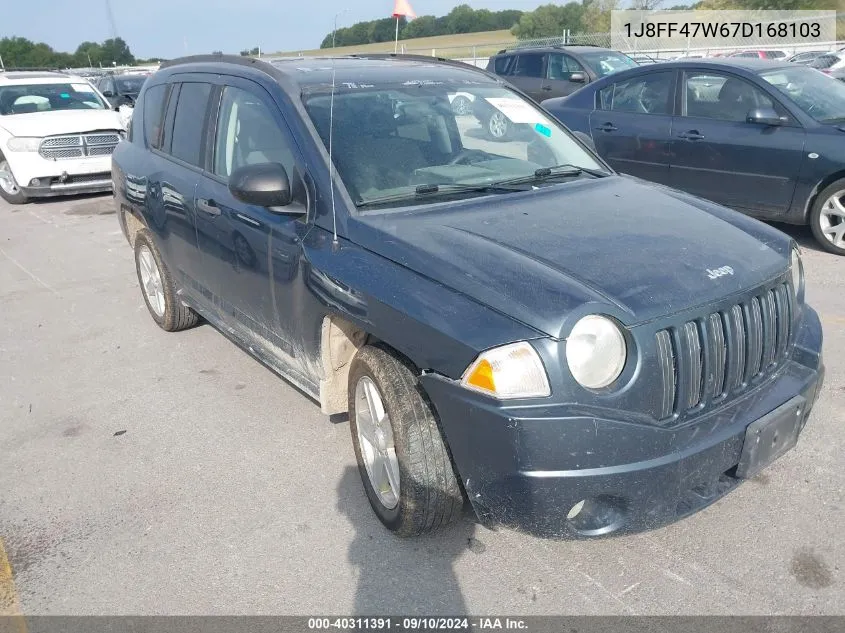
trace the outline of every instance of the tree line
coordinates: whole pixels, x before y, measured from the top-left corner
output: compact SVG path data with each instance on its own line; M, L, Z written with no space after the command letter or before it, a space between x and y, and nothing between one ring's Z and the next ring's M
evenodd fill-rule
M516 10L491 11L486 9L476 10L465 4L454 7L446 16L423 15L409 21L403 17L399 19L399 40L442 35L468 33L507 29L511 28L519 21L524 11ZM334 46L344 46L393 41L395 36L396 20L391 17L361 22L348 27L338 28L336 32L329 32L322 41L320 48L331 48L334 40Z
M120 37L108 39L101 43L87 41L80 44L74 53L59 52L43 42L34 42L26 38L13 36L0 39L0 56L6 69L19 68L70 68L124 65L131 65L145 61L135 58L126 42Z

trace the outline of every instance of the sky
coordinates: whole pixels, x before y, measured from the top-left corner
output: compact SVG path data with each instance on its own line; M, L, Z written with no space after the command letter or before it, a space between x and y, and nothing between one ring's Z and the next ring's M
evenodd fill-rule
M160 57L171 58L186 54L208 53L217 50L230 53L257 46L264 52L293 51L318 47L325 35L331 31L335 16L339 11L338 27L347 26L359 21L389 17L394 9L392 0L110 0L118 35L126 41L134 55L141 58ZM19 36L46 43L58 51L73 52L81 41L102 41L112 36L106 0L1 0L0 37ZM540 0L409 0L416 15L443 15L459 4L468 4L474 8L531 10L544 3Z

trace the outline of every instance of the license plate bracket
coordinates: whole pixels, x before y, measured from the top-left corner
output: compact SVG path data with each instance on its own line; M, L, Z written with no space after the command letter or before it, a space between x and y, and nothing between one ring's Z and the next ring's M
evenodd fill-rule
M736 477L745 479L753 477L796 445L802 419L805 413L806 401L803 396L797 396L754 422L747 427L740 459L736 471Z

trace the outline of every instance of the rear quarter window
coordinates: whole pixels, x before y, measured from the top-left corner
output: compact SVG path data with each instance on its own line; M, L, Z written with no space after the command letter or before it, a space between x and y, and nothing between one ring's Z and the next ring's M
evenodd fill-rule
M507 74L514 56L502 56L494 59L493 68L495 74L503 75Z
M165 100L168 86L164 84L149 87L146 91L142 106L144 136L147 146L151 148L160 148L161 140L162 136L161 131L164 115Z

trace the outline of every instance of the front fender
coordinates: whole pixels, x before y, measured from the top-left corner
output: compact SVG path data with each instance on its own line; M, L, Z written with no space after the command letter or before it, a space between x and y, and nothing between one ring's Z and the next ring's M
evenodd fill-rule
M430 370L457 380L480 351L503 344L544 336L539 332L405 267L341 238L336 246L331 245L331 235L322 231L312 231L306 240L307 268L304 272L306 286L311 294L324 306L327 314L336 314L392 347L412 361L420 370Z

